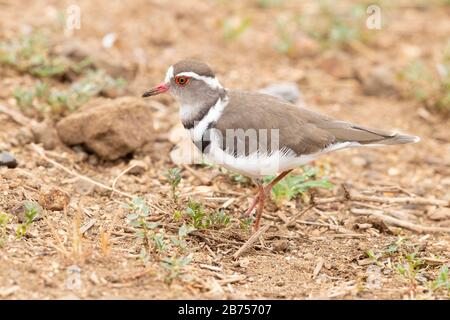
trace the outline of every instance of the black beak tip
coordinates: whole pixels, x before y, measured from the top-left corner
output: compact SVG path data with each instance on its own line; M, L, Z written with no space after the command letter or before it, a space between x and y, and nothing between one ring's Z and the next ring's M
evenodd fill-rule
M151 93L149 92L145 92L142 94L142 98L145 98L151 96Z

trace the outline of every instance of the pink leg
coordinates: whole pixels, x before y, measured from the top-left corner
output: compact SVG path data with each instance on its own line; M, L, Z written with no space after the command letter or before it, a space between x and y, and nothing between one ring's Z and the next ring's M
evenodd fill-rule
M258 230L264 206L264 203L267 196L270 192L274 185L275 185L281 180L290 172L293 170L289 170L283 172L279 175L267 185L265 186L258 184L258 194L255 198L252 204L245 214L250 215L257 204L258 206L256 215L255 226L255 230Z

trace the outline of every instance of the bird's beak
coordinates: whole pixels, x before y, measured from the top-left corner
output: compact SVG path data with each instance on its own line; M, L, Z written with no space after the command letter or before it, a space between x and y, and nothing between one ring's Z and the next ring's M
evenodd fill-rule
M143 97L148 97L156 95L168 91L170 87L169 83L162 83L157 86L145 92L142 96Z

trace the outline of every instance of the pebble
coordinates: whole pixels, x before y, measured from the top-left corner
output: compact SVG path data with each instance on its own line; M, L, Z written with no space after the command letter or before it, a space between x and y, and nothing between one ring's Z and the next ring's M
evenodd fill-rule
M0 153L0 166L5 166L9 168L16 168L18 165L17 161L14 156L13 154L4 151Z

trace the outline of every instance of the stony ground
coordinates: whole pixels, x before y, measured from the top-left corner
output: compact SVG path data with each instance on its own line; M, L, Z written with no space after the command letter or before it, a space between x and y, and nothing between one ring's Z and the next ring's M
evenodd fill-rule
M40 78L54 89L64 90L81 78L75 71L47 78L5 61L0 64L0 150L14 154L19 166L14 169L0 166L0 299L94 298L179 299L236 298L329 299L449 299L450 293L448 270L450 255L450 145L448 116L436 107L438 98L418 99L421 88L401 76L411 63L422 61L433 70L443 58L449 42L450 8L445 2L380 2L382 10L382 29L367 30L365 9L358 15L358 3L346 1L323 12L316 2L280 1L192 1L174 4L168 1L66 1L0 1L0 41L5 44L40 29L51 41L52 55L59 57L89 56L96 69L126 80L125 88L103 88L94 94L103 96L96 104L130 105L134 114L147 110L149 119L132 136L143 140L131 139L125 133L134 128L112 124L108 131L125 144L114 159L106 159L98 144L73 132L66 139L83 146L69 147L58 141L54 124L71 113L68 109L39 109L36 95L26 108L16 88L32 88ZM226 87L254 90L279 82L295 83L303 95L297 103L338 118L374 127L399 130L421 136L421 143L397 147L347 150L328 155L313 163L320 177L326 177L336 186L331 190L317 189L289 200L271 201L265 210L262 235L241 254L236 254L253 233L243 215L256 190L252 184L219 168L205 165L175 165L179 123L175 101L166 97L141 102L140 94L163 79L167 66L187 56L208 62ZM142 216L148 208L147 222L154 222L147 243L135 232L143 229L133 225L133 211ZM64 33L68 5L74 4L81 9L81 28ZM169 168L179 168L181 179L174 200L166 173ZM92 120L96 129L108 121L89 116L82 123ZM317 35L322 25L335 33ZM205 214L195 229L193 216ZM128 208L133 198L137 209ZM196 210L193 201L205 208ZM39 217L31 218L35 207Z

